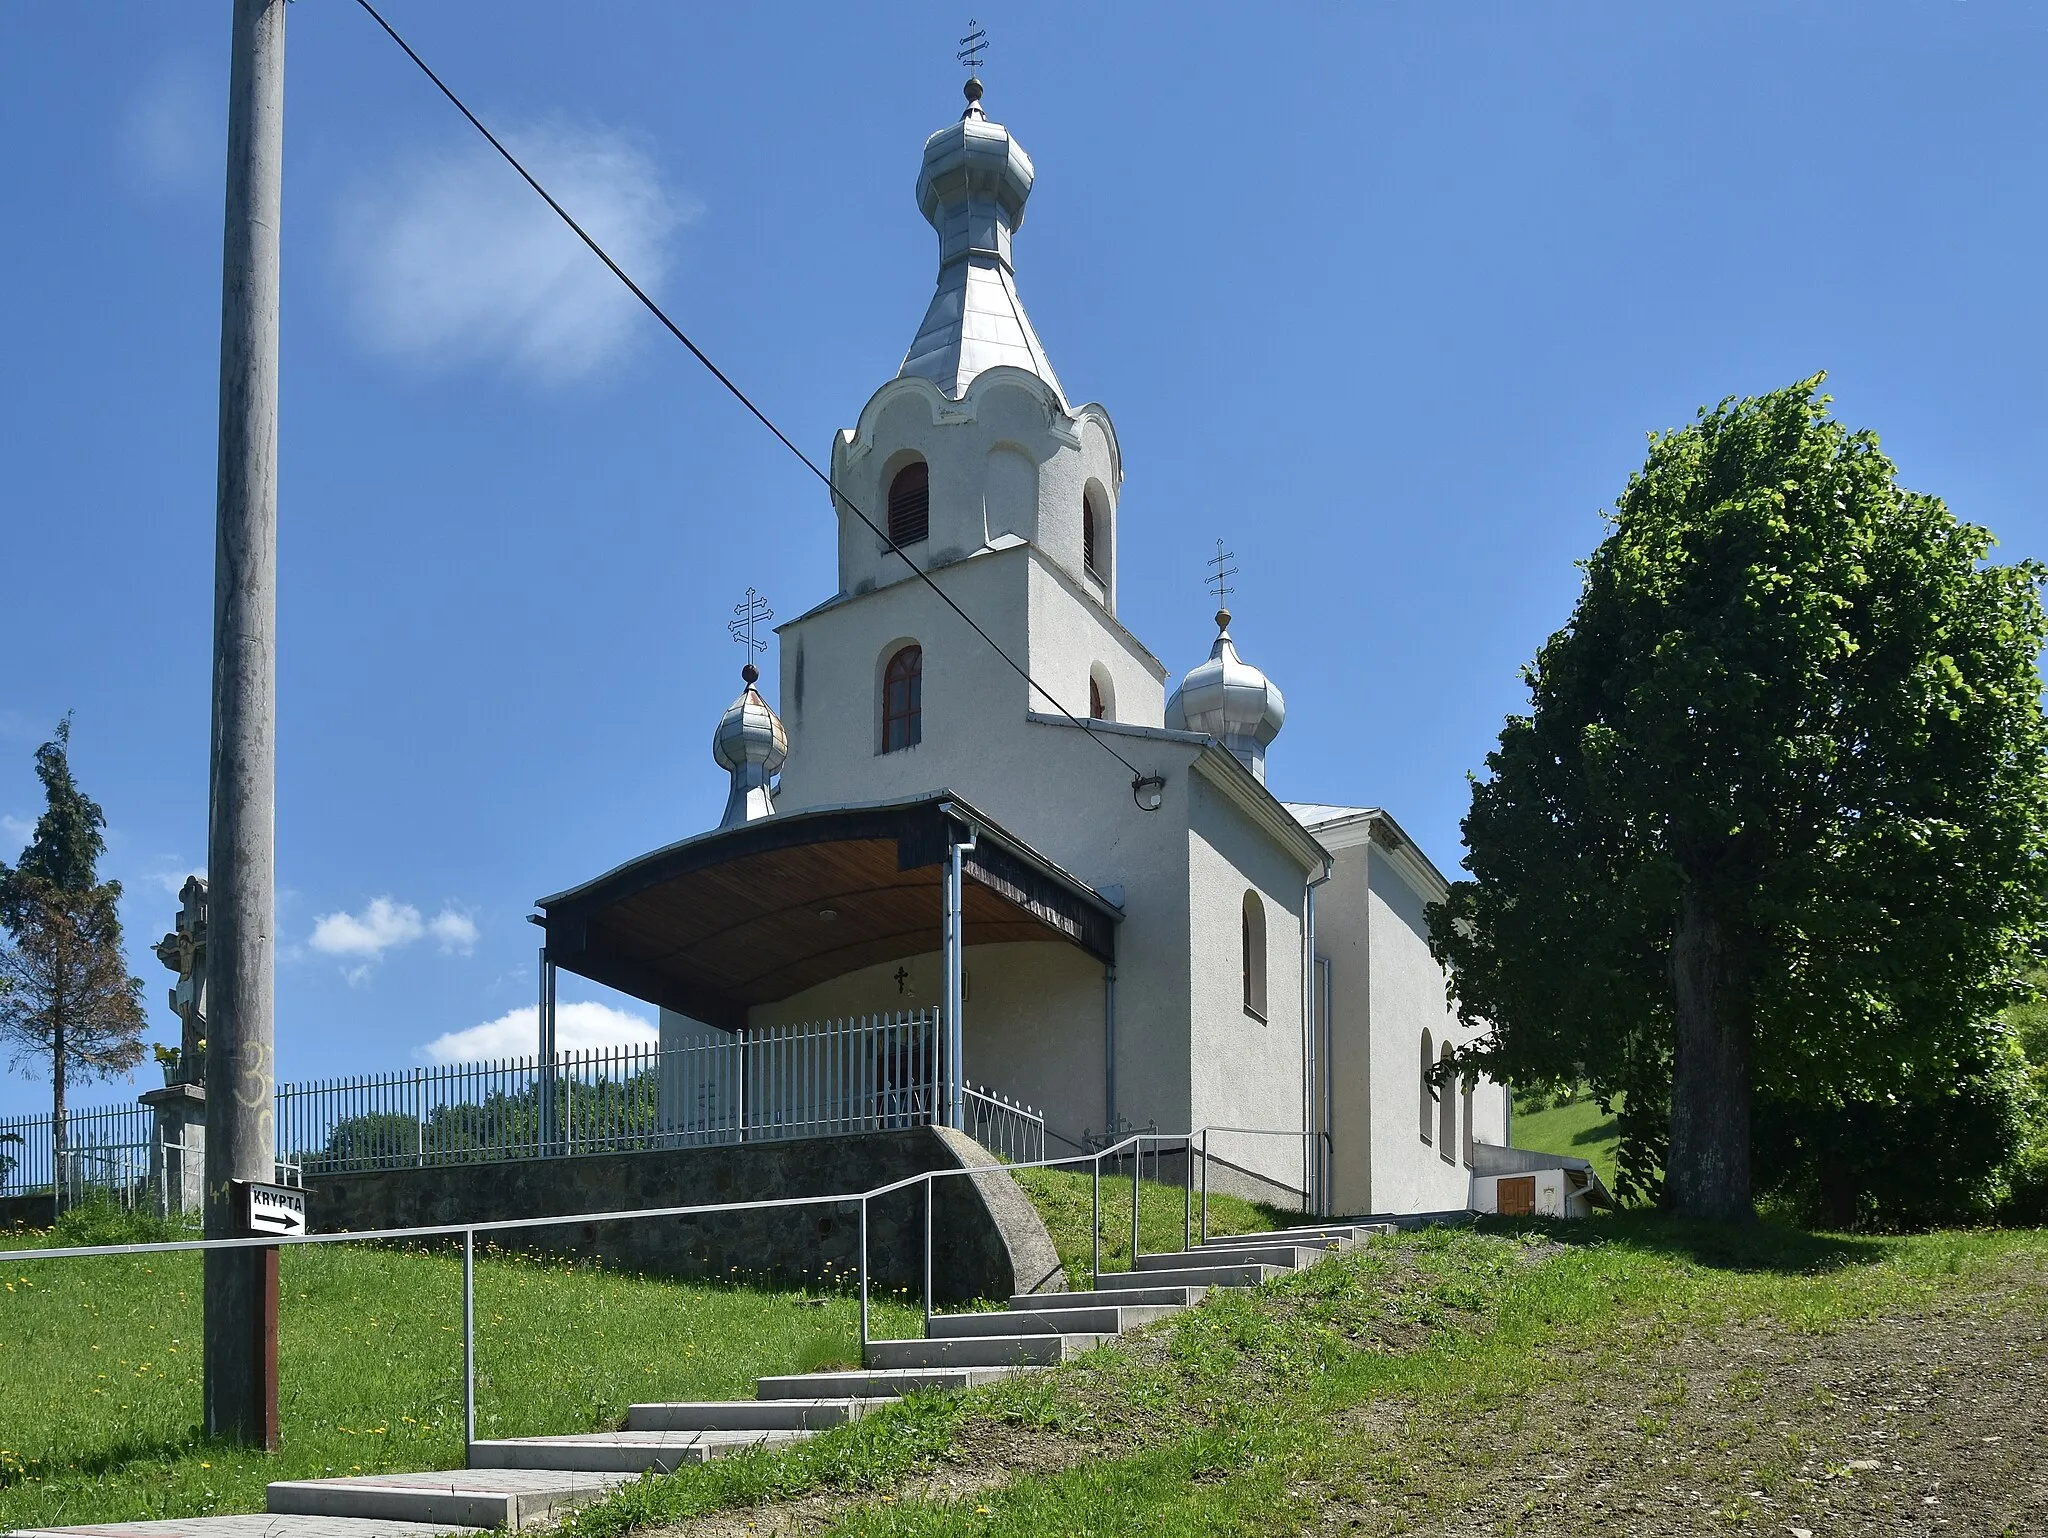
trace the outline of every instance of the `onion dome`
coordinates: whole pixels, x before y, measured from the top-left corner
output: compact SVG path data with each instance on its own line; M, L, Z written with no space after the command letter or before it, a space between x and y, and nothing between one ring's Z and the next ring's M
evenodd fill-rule
M768 782L787 759L787 737L783 725L755 687L759 673L750 663L741 670L746 688L721 716L712 745L714 759L730 772L732 784L720 829L730 828L775 815Z
M1018 296L1011 261L1012 235L1020 226L1035 176L1031 160L1005 126L987 120L981 107L982 83L974 78L966 84L967 108L960 119L931 136L925 146L916 188L918 208L939 236L940 264L936 292L898 373L930 379L948 398L961 399L977 374L1002 364L1035 373L1064 401L1059 382Z
M1207 734L1229 750L1263 785L1266 749L1285 723L1285 705L1281 691L1262 671L1240 658L1227 628L1232 615L1224 608L1215 615L1219 630L1208 659L1188 673L1165 705L1165 724L1168 728Z

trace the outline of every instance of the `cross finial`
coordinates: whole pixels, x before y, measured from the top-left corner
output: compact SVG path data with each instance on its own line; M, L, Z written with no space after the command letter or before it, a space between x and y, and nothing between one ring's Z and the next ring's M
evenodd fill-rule
M759 674L753 663L753 656L766 648L767 640L757 637L756 629L774 617L774 612L765 599L750 585L743 599L733 607L734 618L728 622L728 630L734 640L742 645L745 661L742 670L743 680L750 686L758 680Z
M974 19L970 17L968 34L959 39L960 47L955 56L972 77L977 75L982 64L987 46L987 32Z
M1223 540L1218 539L1216 543L1216 555L1205 563L1216 569L1204 581L1212 587L1218 605L1217 622L1220 628L1227 628L1230 616L1226 602L1228 594L1235 590L1226 582L1229 576L1238 574L1239 569L1226 563L1234 559L1234 552L1226 551Z

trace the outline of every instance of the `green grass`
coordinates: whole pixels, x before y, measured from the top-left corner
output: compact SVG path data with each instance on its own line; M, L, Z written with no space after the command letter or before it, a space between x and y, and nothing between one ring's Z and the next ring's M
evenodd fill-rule
M1515 1147L1543 1152L1587 1158L1611 1192L1616 1184L1616 1158L1619 1136L1614 1117L1598 1101L1584 1100L1537 1112L1515 1112L1512 1123L1512 1140Z
M952 1398L915 1399L787 1451L762 1452L637 1483L571 1519L571 1538L610 1538L713 1511L835 1488L852 1499L829 1532L862 1538L1060 1534L1179 1535L1302 1530L1324 1506L1360 1489L1399 1487L1407 1471L1347 1411L1378 1400L1428 1407L1421 1421L1379 1417L1379 1426L1443 1427L1455 1416L1512 1414L1516 1399L1574 1370L1559 1347L1598 1338L1644 1339L1766 1316L1795 1331L1822 1334L1881 1311L1923 1304L1976 1269L2019 1250L2048 1256L2048 1232L1946 1233L1882 1240L1830 1239L1766 1225L1747 1230L1701 1228L1629 1213L1599 1224L1488 1223L1383 1237L1355 1253L1253 1290L1222 1292L1156 1331L1094 1352L1067 1366ZM935 1463L999 1441L991 1432L1005 1426L1074 1438L1067 1468L1004 1480L965 1498L922 1498L914 1478Z
M205 1442L199 1435L200 1267L196 1254L13 1263L0 1283L0 1528L261 1510L270 1479L461 1466L460 1259L453 1255L341 1245L285 1249L281 1258L281 1450L272 1456ZM570 1264L487 1254L478 1263L479 1436L580 1432L618 1424L635 1400L751 1397L755 1376L854 1365L858 1354L855 1298L671 1282ZM920 1314L898 1300L875 1300L877 1334L916 1334ZM32 1247L40 1237L0 1236L0 1250ZM61 1242L114 1242L107 1231Z
M1082 1290L1091 1286L1092 1175L1084 1170L1016 1169L1010 1173L1040 1213L1065 1268L1069 1289ZM1182 1249L1190 1206L1184 1186L1140 1180L1140 1245L1147 1254ZM1105 1173L1101 1182L1102 1270L1113 1271L1130 1269L1131 1178ZM1300 1216L1232 1196L1211 1192L1208 1207L1208 1232L1211 1236L1268 1231L1302 1220ZM1194 1242L1200 1243L1200 1194L1198 1189L1192 1203Z

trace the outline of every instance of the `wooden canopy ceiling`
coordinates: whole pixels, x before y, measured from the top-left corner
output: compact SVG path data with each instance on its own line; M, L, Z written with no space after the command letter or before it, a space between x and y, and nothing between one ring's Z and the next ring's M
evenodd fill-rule
M779 816L656 850L576 889L540 900L550 960L558 967L717 1026L743 1026L747 1009L867 966L934 950L942 943L942 868L950 842L976 838L962 859L965 944L1055 940L1074 944L1103 962L1113 961L1117 910L1089 888L952 796Z

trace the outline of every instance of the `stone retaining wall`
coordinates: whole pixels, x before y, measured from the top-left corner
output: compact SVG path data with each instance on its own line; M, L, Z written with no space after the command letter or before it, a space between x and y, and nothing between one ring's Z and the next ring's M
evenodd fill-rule
M992 1165L994 1157L958 1131L927 1127L884 1133L308 1177L309 1221L316 1232L391 1228L719 1202L742 1202L865 1190L927 1170ZM608 1265L660 1275L820 1286L853 1277L858 1267L858 1203L677 1218L561 1225L491 1236L502 1247L597 1259ZM992 1172L937 1181L933 1265L935 1299L946 1303L1064 1289L1063 1274L1043 1222L1008 1174ZM922 1293L924 1257L924 1195L921 1186L870 1202L868 1247L871 1289Z

